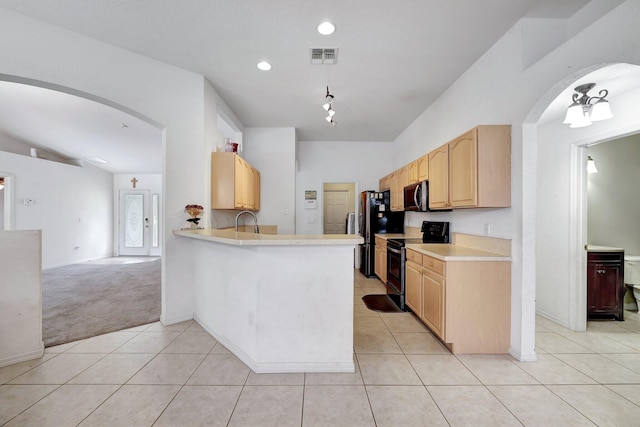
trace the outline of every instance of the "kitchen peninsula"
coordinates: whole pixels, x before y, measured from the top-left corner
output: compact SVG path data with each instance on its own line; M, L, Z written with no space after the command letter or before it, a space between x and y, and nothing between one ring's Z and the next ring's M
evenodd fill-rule
M191 239L192 255L195 276L193 285L194 319L208 332L257 373L308 372L354 372L353 351L353 304L354 248L364 240L359 235L273 235L238 232L231 230L204 229L200 230L175 230L173 235Z

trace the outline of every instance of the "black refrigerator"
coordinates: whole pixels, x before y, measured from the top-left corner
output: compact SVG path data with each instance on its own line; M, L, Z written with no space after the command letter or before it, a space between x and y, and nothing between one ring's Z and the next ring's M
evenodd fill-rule
M359 212L359 234L364 238L364 243L360 245L360 271L367 277L375 276L375 234L394 233L404 233L404 211L394 212L390 211L390 190L381 192L373 191L365 191L361 193Z

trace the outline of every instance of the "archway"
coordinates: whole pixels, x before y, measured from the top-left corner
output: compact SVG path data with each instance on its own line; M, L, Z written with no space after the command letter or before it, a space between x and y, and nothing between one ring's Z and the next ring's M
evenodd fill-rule
M640 123L632 113L634 108L627 108L640 90L640 66L628 64L599 64L572 74L549 90L531 110L523 126L523 197L525 204L523 215L523 294L531 300L533 309L522 315L527 327L523 326L523 348L533 351L535 344L535 314L539 313L572 330L584 330L586 326L586 255L583 248L586 243L586 165L585 146L640 131ZM615 118L586 128L570 129L561 123L565 109L569 105L574 86L593 81L598 87L609 89Z
M162 153L163 135L157 124L112 102L72 89L14 76L0 75L0 86L4 98L12 103L0 122L0 128L7 133L3 138L5 151L0 162L0 175L8 175L10 184L15 183L20 192L12 191L7 195L11 205L6 210L11 214L10 221L18 229L43 229L42 266L46 269L101 258L115 253L113 243L118 218L113 213L117 209L114 193L118 186L116 177L121 171L97 167L84 152L75 157L72 148L62 150L46 138L53 135L62 145L76 138L84 148L93 142L112 143L109 147L115 147L117 142L130 144L132 140L142 140L143 136L151 135L156 153L149 153L149 146L145 145L143 150L149 158L157 159L157 192L161 193ZM119 141L113 141L119 130L135 132L134 136L122 135ZM120 167L111 159L104 157L111 160L111 168ZM116 131L98 126L107 124ZM159 215L160 221L164 221L164 215ZM121 166L123 172L129 166Z
M154 194L161 194L162 156L162 131L156 123L113 102L68 88L14 76L0 75L0 144L5 152L19 155L18 159L33 158L30 166L21 161L22 174L13 178L23 181L18 201L6 196L8 214L19 215L22 220L16 224L21 228L44 228L46 237L56 235L45 231L48 227L62 236L80 233L93 234L103 242L110 241L109 248L102 242L102 247L93 249L90 241L81 237L69 245L74 251L66 254L61 246L52 251L47 243L43 248L43 267L67 264L106 255L112 252L118 254L117 247L110 244L119 235L119 222L116 217L112 222L113 234L105 235L90 229L93 220L102 222L114 216L111 208L100 215L95 214L106 202L95 204L90 210L85 206L88 200L98 201L89 194L81 194L88 185L96 185L93 172L100 171L110 175L109 186L131 188L131 174L137 174ZM62 183L65 176L56 170L69 171L69 181L79 193L74 197L63 192L57 195L57 199L49 199L48 195L58 189L59 185L45 186L45 182ZM68 209L76 218L76 224L48 222L57 211L56 207L69 202ZM49 178L38 176L38 172L55 164L61 165L51 173L57 176ZM25 176L43 183L34 187L25 187ZM23 208L26 198L32 202L28 211ZM38 215L44 217L42 221L33 222ZM15 161L7 160L10 169ZM116 207L119 199L112 197ZM15 222L10 215L6 221ZM147 176L146 182L139 174ZM160 255L159 248L153 255Z

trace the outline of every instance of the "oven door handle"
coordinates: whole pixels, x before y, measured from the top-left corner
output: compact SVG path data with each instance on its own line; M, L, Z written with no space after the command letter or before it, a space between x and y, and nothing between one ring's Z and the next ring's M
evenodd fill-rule
M400 249L396 249L388 247L387 246L387 251L397 254L401 254L401 250Z

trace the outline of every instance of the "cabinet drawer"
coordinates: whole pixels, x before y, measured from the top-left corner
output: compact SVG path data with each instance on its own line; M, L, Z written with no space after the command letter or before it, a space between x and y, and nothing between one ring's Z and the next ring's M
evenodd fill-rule
M407 250L406 253L406 259L414 262L420 265L422 265L423 259L423 255L415 251L411 250Z
M442 261L426 255L423 255L422 265L428 269L440 275L444 276L445 270L445 263Z
M386 249L387 245L387 240L383 238L377 237L375 237L375 245Z
M624 252L587 252L587 258L588 262L623 262L624 258Z

